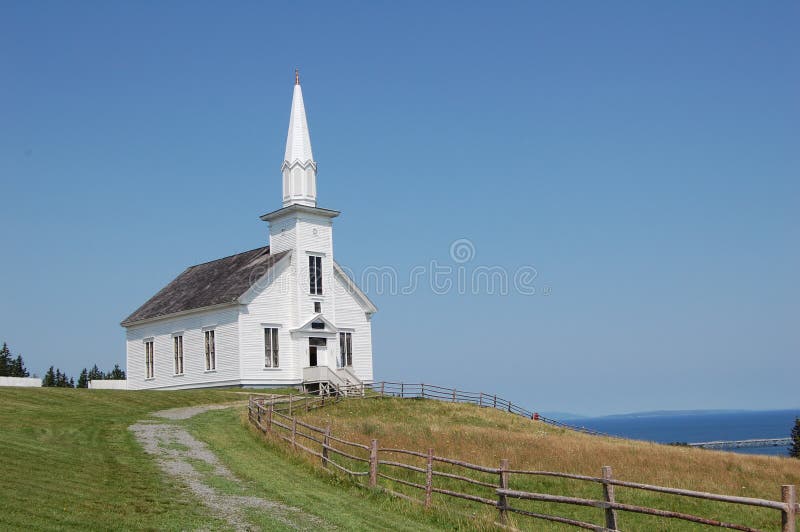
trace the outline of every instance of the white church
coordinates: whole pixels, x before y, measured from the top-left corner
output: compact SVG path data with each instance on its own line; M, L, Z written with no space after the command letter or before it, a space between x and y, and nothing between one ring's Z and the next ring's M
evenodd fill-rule
M308 390L373 381L371 318L377 309L334 260L332 226L339 212L317 207L317 164L313 158L301 87L296 75L283 167L283 207L260 217L269 224L269 245L188 268L120 323L126 328L127 389L175 389L232 386L301 386Z

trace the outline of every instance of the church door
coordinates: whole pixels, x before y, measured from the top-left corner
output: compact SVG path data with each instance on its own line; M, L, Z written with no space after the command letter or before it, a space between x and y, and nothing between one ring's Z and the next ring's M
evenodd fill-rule
M326 338L317 338L313 337L309 339L309 366L313 367L317 366L320 361L325 362Z

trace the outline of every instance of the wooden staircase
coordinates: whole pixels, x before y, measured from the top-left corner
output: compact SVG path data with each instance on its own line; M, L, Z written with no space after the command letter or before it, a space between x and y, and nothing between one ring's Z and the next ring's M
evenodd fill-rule
M303 388L306 393L315 393L321 396L363 396L364 392L364 388L363 384L353 372L348 368L339 368L335 370L326 366L308 367L303 369Z

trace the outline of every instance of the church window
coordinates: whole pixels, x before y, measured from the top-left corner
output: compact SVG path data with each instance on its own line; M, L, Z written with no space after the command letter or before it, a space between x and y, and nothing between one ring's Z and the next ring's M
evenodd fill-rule
M149 379L154 378L154 341L145 341L145 352L146 374L146 378Z
M183 366L183 335L177 335L173 337L174 365L174 369L175 375L181 375L184 373Z
M278 354L279 350L278 335L278 328L264 328L265 336L265 367L270 368L275 368L279 367L279 361Z
M321 307L321 302L317 301L315 302L314 303L314 312L316 313L320 313L322 312Z
M342 332L339 335L340 353L339 367L348 366L352 366L352 332Z
M309 273L310 293L313 295L322 295L322 256L309 255Z
M208 330L204 332L205 356L205 363L206 371L211 371L216 369L215 339L215 330Z
M316 321L311 323L311 328L317 330L321 330L325 329L325 323L320 321Z

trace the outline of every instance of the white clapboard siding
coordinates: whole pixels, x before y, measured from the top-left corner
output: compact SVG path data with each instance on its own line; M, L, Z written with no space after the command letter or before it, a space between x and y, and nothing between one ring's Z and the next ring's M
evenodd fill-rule
M171 389L210 386L238 385L240 381L238 319L239 305L199 312L193 314L160 320L127 328L127 373L128 389ZM205 369L204 331L205 327L214 327L215 334L216 370L209 372ZM184 375L175 375L174 366L173 334L183 332ZM154 379L146 379L145 354L144 341L149 338L154 338Z
M271 223L270 228L270 253L276 253L287 250L294 250L295 248L297 234L295 228L295 220L292 218L285 218Z
M294 253L291 257L283 260L264 277L257 282L252 294L247 294L249 299L243 307L239 319L239 327L241 358L241 376L243 385L295 385L302 383L302 367L298 361L298 355L289 331L298 322L294 310L294 299L296 295L294 268L292 262L296 258ZM279 368L265 368L265 346L264 329L265 325L279 325Z
M364 309L359 302L337 275L335 279L335 293L337 322L336 326L340 329L352 329L353 371L360 380L370 383L373 379L372 345L371 338L371 324ZM338 353L338 339L336 349Z
M310 317L313 310L313 302L318 301L322 302L323 313L328 320L335 323L336 319L333 286L333 256L332 227L330 219L317 216L306 215L298 218L297 226L298 246L297 260L299 316L301 322ZM322 284L323 292L321 296L310 296L309 291L309 265L308 254L322 254ZM306 313L306 308L311 309Z

